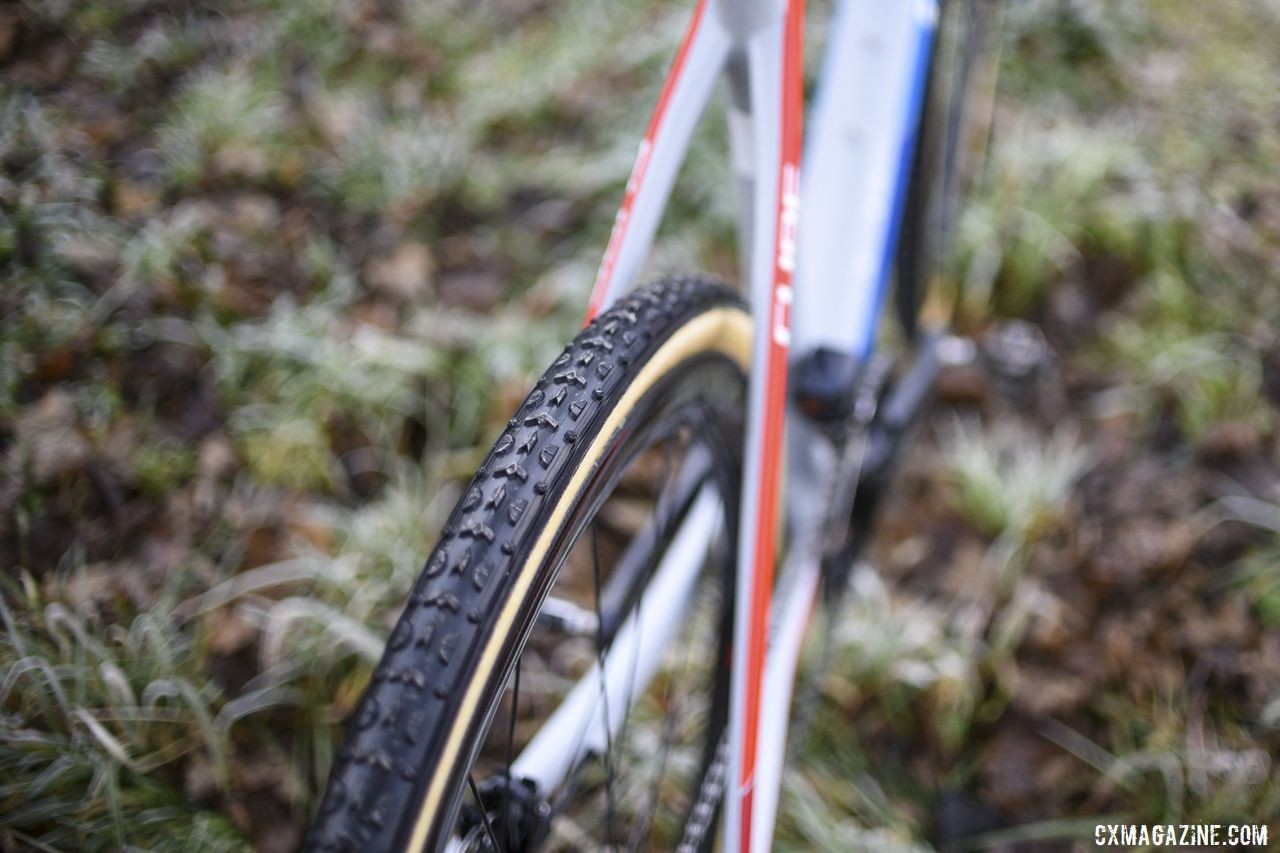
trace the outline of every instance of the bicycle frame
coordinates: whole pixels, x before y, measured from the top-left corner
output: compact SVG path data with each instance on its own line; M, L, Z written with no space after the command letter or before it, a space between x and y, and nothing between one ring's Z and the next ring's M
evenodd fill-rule
M755 325L738 555L735 643L724 835L727 851L767 848L776 816L793 684L802 642L820 587L818 536L837 469L837 449L829 437L789 406L786 393L788 361L822 346L865 359L870 355L894 250L937 24L938 0L886 4L865 0L842 0L833 15L801 174L803 0L699 0L639 149L597 278L585 322L604 310L633 284L650 247L692 134L722 74L728 83L730 145L740 197L740 244ZM784 434L788 453L787 509L791 534L775 591ZM547 768L551 750L529 749L516 769L544 779L564 770ZM693 521L705 529L679 535L710 540L712 521ZM573 713L594 713L571 705Z

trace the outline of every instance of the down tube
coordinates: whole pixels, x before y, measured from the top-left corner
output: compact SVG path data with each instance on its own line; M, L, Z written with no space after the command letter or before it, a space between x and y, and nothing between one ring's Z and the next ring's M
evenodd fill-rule
M793 337L797 357L821 346L864 359L873 348L879 314L895 251L905 189L909 176L938 17L937 0L914 0L888 4L873 0L840 0L832 20L804 158L806 175L801 197L806 219L800 238Z
M799 164L803 118L802 91L803 0L789 0L781 17L750 38L746 45L756 174L752 241L751 292L755 324L744 481L738 549L739 571L745 573L737 585L735 605L735 636L745 639L734 644L729 790L725 805L724 839L726 851L767 850L769 839L753 837L753 803L756 784L777 784L777 779L757 780L756 770L757 745L777 538L791 304L793 300L792 277L796 261L800 182Z

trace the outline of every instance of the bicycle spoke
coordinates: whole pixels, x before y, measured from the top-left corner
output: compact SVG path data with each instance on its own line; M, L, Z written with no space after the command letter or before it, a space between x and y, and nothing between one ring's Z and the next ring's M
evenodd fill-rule
M593 518L590 528L590 544L593 570L594 592L594 600L597 622L596 651L600 681L600 690L602 698L606 747L604 759L606 776L605 792L606 796L606 838L611 839L613 834L614 818L613 783L614 774L613 761L613 750L607 687L605 681L605 648L601 607L601 578L598 539L598 522Z
M668 487L671 481L674 436L669 436L662 446L662 461L653 508L652 522L655 540L661 544L662 552L666 549L672 533L670 519L662 516L664 502L663 498L668 495ZM621 749L625 749L628 728L631 721L631 712L634 704L635 674L642 637L633 650L627 681L627 697L618 739ZM643 605L643 594L647 584L641 584L634 608L634 612L639 613ZM633 850L635 846L629 839L627 848Z
M484 829L490 845L495 852L500 850L497 844L487 811L481 798L475 782L473 773L468 773L468 784L481 815Z
M662 744L657 774L649 791L647 814L643 821L637 825L628 844L629 849L636 849L641 841L649 832L660 805L660 792L671 750L674 744L677 714L667 712L664 717ZM683 664L680 668L680 680L667 680L661 706L665 712L672 698L672 684L688 684L689 671L695 656L693 643L689 643L685 651ZM681 700L679 707L684 706Z
M664 536L663 532L677 530L710 474L710 464L706 454L691 452L682 467L680 476L671 480L674 484L669 500L663 501L665 508L655 506L655 524L647 524L634 535L613 567L602 594L603 638L607 646L634 608L637 595L669 544L670 535Z
M512 765L514 757L514 743L516 724L518 716L518 707L521 669L524 654L518 657L512 689L512 700L511 717L509 722L505 769L505 780L503 798L503 818L505 839L507 844L507 850L511 849L510 787L513 782L512 777Z
M695 642L689 642L684 650L683 661L679 667L679 678L667 681L661 706L664 710L663 733L657 772L649 792L647 814L643 823L639 825L633 836L637 844L649 833L661 806L661 789L672 750L675 745L677 724L685 703L682 694L673 693L672 685L688 685L692 679L691 671L699 656ZM697 820L692 811L698 800L696 791L690 805L689 820ZM668 710L668 703L674 699L678 707L673 710ZM705 779L705 773L699 775L698 784L699 790ZM708 763L702 770L710 772L711 768ZM707 726L712 724L708 716Z

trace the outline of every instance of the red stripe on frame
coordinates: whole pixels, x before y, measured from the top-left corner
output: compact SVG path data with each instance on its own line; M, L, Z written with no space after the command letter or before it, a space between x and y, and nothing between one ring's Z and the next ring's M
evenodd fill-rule
M766 660L768 623L773 583L787 372L787 355L790 336L790 307L793 300L792 279L795 258L799 194L799 164L802 132L803 92L802 67L804 0L789 0L786 13L782 59L780 151L778 174L774 280L769 313L770 336L764 369L766 415L763 421L760 491L755 524L754 563L752 571L752 595L748 631L744 742L738 790L741 801L741 851L750 851L754 780L762 686Z
M740 851L746 851L750 849L751 819L754 788L745 791L742 795L742 802L740 832Z
M699 0L668 74L647 128L627 183L622 204L616 216L604 257L598 272L583 325L587 325L599 312L608 291L618 253L630 222L631 212L649 164L650 155L664 116L703 17L706 0Z

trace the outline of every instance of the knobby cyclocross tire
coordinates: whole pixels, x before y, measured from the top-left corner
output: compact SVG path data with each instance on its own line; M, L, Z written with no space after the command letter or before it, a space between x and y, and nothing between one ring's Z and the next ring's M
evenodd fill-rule
M441 848L454 832L471 766L559 565L585 524L584 514L599 508L601 481L662 406L693 405L740 434L752 324L738 295L722 285L694 278L667 279L637 291L591 322L568 346L536 384L463 493L415 585L347 732L307 840L307 849L374 851ZM736 504L723 512L736 517Z

